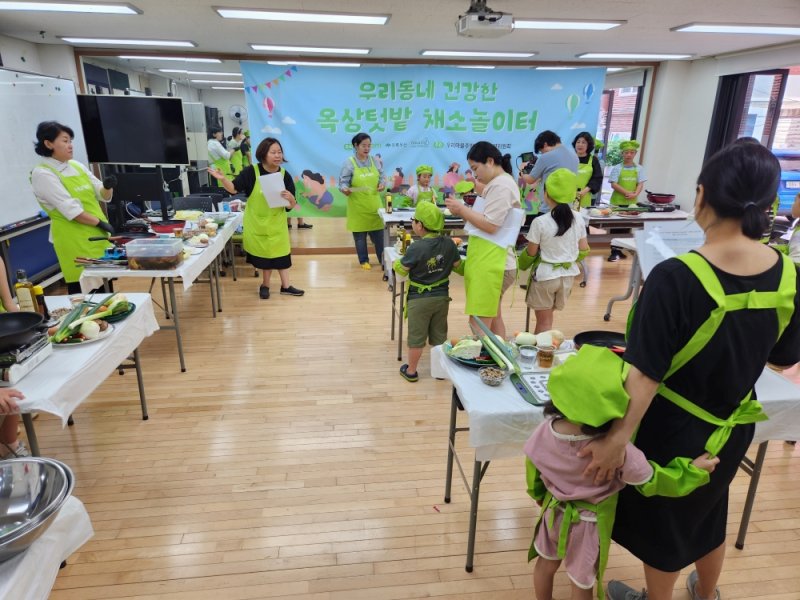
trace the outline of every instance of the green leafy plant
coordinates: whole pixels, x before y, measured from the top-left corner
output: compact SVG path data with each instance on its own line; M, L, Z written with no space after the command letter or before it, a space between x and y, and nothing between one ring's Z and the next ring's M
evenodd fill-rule
M623 162L622 154L620 149L620 145L623 140L614 140L609 142L604 155L606 165L614 166Z

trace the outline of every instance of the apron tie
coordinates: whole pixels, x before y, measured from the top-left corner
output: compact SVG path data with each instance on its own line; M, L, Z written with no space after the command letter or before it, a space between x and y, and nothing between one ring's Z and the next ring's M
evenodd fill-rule
M432 291L433 289L449 282L449 277L434 282L430 284L422 284L408 279L406 288L404 304L403 317L405 319L407 318L408 302L408 296L410 288L414 287L419 293L423 294Z

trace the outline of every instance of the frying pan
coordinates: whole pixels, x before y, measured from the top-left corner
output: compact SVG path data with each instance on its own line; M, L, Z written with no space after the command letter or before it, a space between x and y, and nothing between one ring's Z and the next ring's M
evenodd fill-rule
M673 194L656 193L645 190L647 194L647 199L651 202L659 204L666 204L671 202L675 199L675 195Z
M135 233L131 232L112 236L97 236L88 238L89 241L107 241L117 246L121 246L135 239L139 239L156 237L157 234L147 232Z
M624 334L616 332L593 330L579 333L574 336L575 349L579 349L584 344L609 348L617 354L622 354L626 346L626 342Z
M14 349L27 343L37 332L37 326L41 325L43 318L41 314L33 312L8 312L4 313L0 313L0 352L5 352Z

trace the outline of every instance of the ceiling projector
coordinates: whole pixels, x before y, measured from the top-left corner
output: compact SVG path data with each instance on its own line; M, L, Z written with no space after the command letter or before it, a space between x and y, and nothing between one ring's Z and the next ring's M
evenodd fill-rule
M456 31L459 36L488 38L499 37L511 33L514 28L512 15L494 11L486 6L486 0L473 0L466 14L459 16L456 22Z

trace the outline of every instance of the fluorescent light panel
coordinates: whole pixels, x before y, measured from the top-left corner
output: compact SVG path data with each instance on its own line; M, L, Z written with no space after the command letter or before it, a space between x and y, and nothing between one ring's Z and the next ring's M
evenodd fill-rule
M617 53L595 52L590 52L577 55L577 58L592 59L607 59L630 60L674 60L691 58L691 54L667 54L645 53Z
M260 20L317 23L340 24L375 25L385 25L390 15L363 15L343 13L324 13L302 12L237 9L214 7L215 11L223 18Z
M512 58L528 58L533 56L537 53L498 52L458 51L434 50L425 50L420 54L424 56L445 57L467 57Z
M303 53L335 54L365 55L370 53L370 49L356 48L340 48L318 47L287 46L281 45L249 44L252 49L258 51L290 52Z
M195 79L189 80L193 83L216 84L233 84L242 83L239 81L223 81L217 80Z
M56 12L81 13L109 14L120 15L137 15L143 12L130 4L111 4L60 2L22 2L0 1L0 10L19 11Z
M521 29L546 30L573 30L596 31L603 31L611 29L627 23L627 21L582 21L578 20L574 21L545 20L514 19L514 29Z
M196 43L189 41L161 40L122 39L102 38L61 37L60 37L63 41L73 44L87 44L110 45L143 46L189 47L196 47Z
M217 72L197 71L177 69L159 69L160 72L167 73L194 75L219 76L223 76L236 77L240 78L242 77L241 73L233 72Z
M269 65L282 66L287 66L291 65L302 66L335 67L351 67L356 68L362 65L359 63L333 62L295 61L267 61Z
M555 66L540 66L535 68L536 70L549 71L573 70L577 67Z
M143 60L148 61L152 60L159 61L175 61L182 62L205 63L210 63L219 64L223 62L220 59L208 58L174 57L158 56L119 55L118 58L132 60Z
M244 87L230 87L212 86L212 89L219 90L229 90L244 91Z
M485 65L457 65L457 68L468 69L495 69L495 66Z
M608 67L607 69L606 67L606 72L609 73L618 72L624 70L622 67Z
M800 36L800 26L791 26L756 24L713 24L691 23L670 29L673 31L682 32L705 33L740 34L773 35L777 35Z

